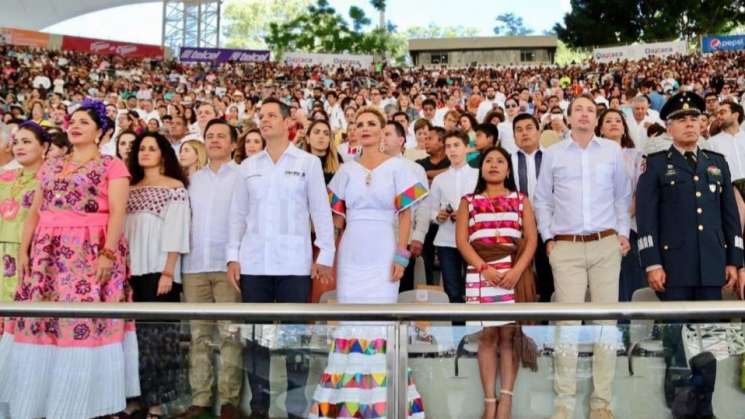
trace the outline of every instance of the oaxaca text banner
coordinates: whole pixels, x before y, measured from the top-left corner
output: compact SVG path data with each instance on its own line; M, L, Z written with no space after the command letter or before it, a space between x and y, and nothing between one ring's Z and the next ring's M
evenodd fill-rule
M306 53L293 52L291 53L285 53L283 59L286 64L293 65L311 65L334 66L349 66L365 68L371 67L373 62L373 57L369 55L335 54L328 54Z
M666 56L678 54L687 54L687 45L685 41L672 41L670 42L664 42L644 44L636 44L624 46L607 48L601 48L593 50L593 59L598 62L606 63L618 60L636 60L646 58L653 56Z

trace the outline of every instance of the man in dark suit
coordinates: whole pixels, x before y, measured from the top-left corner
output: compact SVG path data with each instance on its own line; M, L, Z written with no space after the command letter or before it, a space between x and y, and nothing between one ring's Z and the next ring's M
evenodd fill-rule
M721 154L699 149L697 145L699 134L699 117L705 105L701 97L693 93L683 92L672 97L663 107L660 114L667 123L667 130L674 143L668 150L651 154L647 157L646 170L640 177L637 189L637 216L640 256L649 284L663 301L721 300L721 286L734 287L743 264L743 238L728 165ZM680 383L689 379L681 376L687 374L688 364L684 352L679 326L667 328L664 338L667 366L665 383L667 401L670 406L680 392ZM685 413L673 412L676 418L713 418L711 399L714 383L712 374L704 373L695 378L698 368L695 357L691 362L694 377L689 380L694 384L689 394L696 394ZM703 369L716 367L710 363Z

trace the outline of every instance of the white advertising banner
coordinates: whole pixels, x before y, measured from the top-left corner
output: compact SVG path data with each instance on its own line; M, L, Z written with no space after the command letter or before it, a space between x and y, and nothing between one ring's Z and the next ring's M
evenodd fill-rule
M624 46L607 48L601 48L593 50L593 59L598 62L605 63L621 60L636 60L646 58L653 56L661 56L663 57L676 54L687 54L687 43L684 41L672 41L670 42L664 42L644 44L636 44Z
M659 56L664 57L677 54L687 54L688 44L684 41L672 41L670 42L664 42L635 45L641 58L653 56Z
M348 66L366 68L372 67L373 61L373 56L369 55L334 54L304 53L300 52L285 53L283 59L285 64L292 65L312 65L335 66Z
M634 50L632 46L620 46L622 47L601 48L593 50L593 59L598 62L603 63L607 63L619 60L627 60L636 59L634 54Z

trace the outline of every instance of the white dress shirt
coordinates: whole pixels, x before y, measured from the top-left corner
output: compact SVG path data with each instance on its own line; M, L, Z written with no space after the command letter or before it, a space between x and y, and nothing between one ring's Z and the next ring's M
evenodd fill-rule
M511 154L513 154L517 151L517 147L514 138L513 127L512 122L502 122L497 126L499 134L499 145Z
M238 179L238 170L226 163L221 166L216 173L208 166L201 169L191 176L188 190L191 207L191 240L190 253L183 256L182 273L226 272L226 248L228 241L228 218L232 194L235 184Z
M344 113L339 104L337 102L333 107L329 107L326 103L326 111L329 117L329 122L331 130L335 131L346 128L345 119Z
M535 193L535 207L539 231L544 240L548 240L559 234L587 234L599 232L609 229L615 229L619 235L628 237L630 220L629 210L631 202L631 183L627 174L621 147L615 142L594 136L584 150L572 139L570 134L568 140L550 147L545 151Z
M650 109L644 119L638 123L632 114L626 114L625 119L629 128L629 135L634 143L636 148L643 149L645 146L648 139L647 132L647 127L643 126L647 124L651 125L657 123L664 127L665 127L665 123L661 120L656 112Z
M432 220L436 222L437 214L441 209L445 210L449 204L456 213L462 197L467 194L474 192L478 180L479 170L471 167L467 163L459 168L451 166L444 172L436 176L433 180L429 198L429 206ZM455 223L449 219L439 224L439 228L434 240L434 246L456 248L455 231Z
M310 274L312 261L311 230L311 220L316 234L315 244L320 250L317 260L320 265L333 266L335 252L332 216L320 159L290 144L275 164L266 149L244 161L239 168L239 178L234 190L228 221L230 231L227 252L227 262L239 261L242 275L271 275L306 276Z
M496 98L492 100L485 98L479 105L476 112L476 119L479 124L485 122L484 119L489 112L493 110L495 106L500 106Z
M536 156L538 151L541 151L542 155L546 152L541 146L529 154L519 149L511 155L513 173L517 191L528 195L530 203L532 204L534 200L536 185L538 176L536 164ZM527 191L520 190L519 167L519 155L521 154L525 155L527 182ZM544 163L542 159L540 163Z
M725 131L723 131L707 140L704 144L704 148L724 155L730 169L732 182L738 180L745 178L745 132L738 130L737 135L733 135Z

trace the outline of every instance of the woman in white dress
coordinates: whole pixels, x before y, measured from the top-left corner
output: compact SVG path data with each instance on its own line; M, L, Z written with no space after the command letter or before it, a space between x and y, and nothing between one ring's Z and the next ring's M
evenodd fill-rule
M397 301L399 281L403 274L409 258L407 247L411 222L411 206L427 194L426 188L419 183L404 161L387 156L379 149L386 117L376 108L362 108L356 116L356 133L363 151L360 159L350 161L341 166L329 185L329 194L336 227L344 230L338 251L337 280L338 302L343 303L393 303ZM385 415L386 403L386 327L382 325L345 324L335 331L328 364L315 391L310 414L311 418L381 417ZM410 376L408 388L409 418L425 418L422 401ZM398 237L394 237L394 224L397 218L400 225Z

